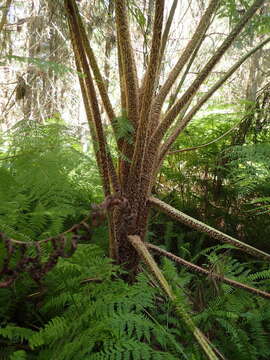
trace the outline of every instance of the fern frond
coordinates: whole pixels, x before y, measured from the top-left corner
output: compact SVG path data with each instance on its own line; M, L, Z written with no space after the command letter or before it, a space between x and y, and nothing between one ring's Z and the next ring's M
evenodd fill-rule
M13 341L23 342L24 340L28 340L33 336L34 332L33 330L28 329L16 326L10 325L5 326L7 327L1 328L0 329L0 334L1 336L10 340Z

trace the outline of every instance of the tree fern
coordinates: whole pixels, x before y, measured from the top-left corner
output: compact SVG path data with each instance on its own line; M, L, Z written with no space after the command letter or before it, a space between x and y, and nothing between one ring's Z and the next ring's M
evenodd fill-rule
M150 274L140 274L133 285L126 284L121 278L122 272L105 255L103 250L95 245L81 244L71 259L62 259L38 288L27 276L22 276L11 289L0 289L0 340L4 345L3 358L56 359L186 359L203 360L202 354L181 322L175 316L172 304L162 296ZM87 169L88 159L78 151L69 134L65 140L52 143L50 138L54 132L65 131L64 127L51 126L27 128L28 138L22 137L22 130L10 140L15 142L19 152L7 156L16 156L1 162L0 174L8 192L0 185L2 210L0 214L1 228L12 237L27 241L55 234L89 210L90 203L101 195L90 183L94 175ZM244 360L255 359L268 359L270 355L266 334L269 330L270 314L265 301L225 285L216 286L214 278L203 279L198 275L189 273L168 261L163 261L163 270L185 308L213 344L226 356ZM194 260L201 262L225 275L259 287L269 287L269 271L261 267L257 273L252 273L245 264L231 258L227 251L233 247L221 245L201 251ZM186 235L178 231L174 224L164 220L167 246L172 247L191 257ZM104 240L104 229L95 237L101 244ZM18 308L23 315L21 321L17 321ZM181 248L175 245L175 239L181 240ZM20 346L28 348L26 355ZM30 169L34 179L27 173ZM49 251L44 248L44 257Z

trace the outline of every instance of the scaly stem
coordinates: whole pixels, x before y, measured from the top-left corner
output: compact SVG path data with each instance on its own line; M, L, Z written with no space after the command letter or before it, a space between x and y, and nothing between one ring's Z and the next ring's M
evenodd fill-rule
M210 346L204 334L197 328L189 314L185 310L180 301L173 292L170 286L153 258L145 245L141 240L139 236L135 235L131 235L127 237L131 243L137 251L140 256L155 278L158 282L160 286L165 293L174 304L176 313L179 317L184 323L187 328L193 335L199 344L209 360L219 360Z
M206 276L211 277L215 280L221 282L225 283L229 285L249 292L267 299L270 299L270 293L254 288L250 286L228 278L223 276L222 274L213 273L213 272L194 264L187 261L178 256L175 255L150 243L145 243L145 246L151 250L170 259L175 262L180 264L186 267L190 271L196 273L202 274Z
M191 216L187 215L171 206L158 199L154 197L150 197L149 200L150 205L158 209L169 216L191 228L207 234L212 238L225 243L228 243L245 252L252 255L265 260L270 261L270 255L264 252L238 240L220 231L215 229L204 223L191 217Z

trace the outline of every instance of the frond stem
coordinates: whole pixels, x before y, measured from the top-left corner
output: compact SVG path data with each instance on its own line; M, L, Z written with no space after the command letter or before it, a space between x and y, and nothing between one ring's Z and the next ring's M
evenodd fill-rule
M128 20L127 11L127 5L126 0L115 0L116 23L117 29L118 39L118 48L121 54L120 56L122 63L122 68L124 73L125 89L126 93L127 109L128 117L136 130L138 123L139 119L138 104L138 81L134 55L131 43Z
M206 276L211 277L216 280L227 284L233 287L241 289L249 292L267 299L270 299L270 293L254 288L250 286L228 278L221 275L205 269L199 266L189 262L185 260L180 257L173 254L150 243L145 243L146 247L172 260L173 261L182 265L192 272L202 274Z
M192 99L201 85L206 79L224 54L232 44L233 42L241 32L246 24L263 4L266 0L256 0L253 4L246 12L231 32L208 62L194 81L188 89L183 95L169 111L160 124L152 136L152 141L153 145L160 142L163 137L173 122L180 111L190 99ZM165 96L161 95L166 91L161 89L156 101L158 106L160 106L158 98L162 98ZM197 45L201 37L200 36L196 43ZM192 51L194 51L195 45Z
M182 305L179 300L173 292L169 284L145 245L141 240L139 236L135 235L131 235L127 237L131 243L136 250L157 281L164 292L174 304L177 315L178 315L188 329L193 335L199 344L209 360L218 360L218 359L213 350L206 339L205 335L197 328L192 319L190 315L186 311Z
M245 55L229 69L223 77L215 84L211 87L208 91L197 103L179 123L174 131L163 145L161 150L160 161L163 159L169 150L170 147L179 135L184 129L200 109L213 94L224 84L227 80L248 58L265 45L270 41L270 37L269 37L263 41L257 46L255 47ZM169 117L169 112L168 115Z
M164 202L154 197L150 197L148 200L151 206L157 209L176 220L191 228L199 231L200 232L205 233L210 237L222 242L228 243L245 252L253 256L260 258L264 260L270 261L270 255L264 252L238 240L194 218L178 210Z

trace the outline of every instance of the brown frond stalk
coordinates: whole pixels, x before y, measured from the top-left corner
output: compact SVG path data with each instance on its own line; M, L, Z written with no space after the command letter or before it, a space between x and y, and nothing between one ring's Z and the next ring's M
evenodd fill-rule
M152 98L154 93L156 81L156 77L158 73L159 63L159 57L161 42L162 27L163 23L164 5L164 0L156 0L155 9L155 16L154 21L153 36L150 55L149 65L147 70L145 79L144 83L144 87L142 90L142 102L139 121L136 137L135 148L129 175L129 182L136 178L140 177L140 169L141 160L144 154L145 146L147 142L148 138L147 134L151 127L151 119L149 119L149 115L151 103Z
M158 266L147 249L145 245L141 240L139 236L135 235L131 235L127 237L131 243L137 251L140 256L150 271L152 273L162 289L169 298L173 300L174 298L172 290L164 276L158 267Z
M108 94L107 88L102 76L94 54L87 35L80 15L78 9L76 2L75 2L73 7L78 23L80 27L81 35L83 42L86 54L94 76L96 84L99 90L100 95L106 112L111 124L115 134L116 134L115 121L115 114L110 101Z
M107 153L108 168L109 176L112 187L115 193L120 193L120 186L119 182L113 162L109 149ZM94 149L94 152L99 171L102 174L102 167L98 145L98 141L96 131L92 121L88 121L90 130L90 133ZM92 114L90 105L88 101L86 89L85 84L82 78L83 77L79 77L80 86L83 100L87 117L87 119L92 119ZM76 66L78 73L83 72L79 64L78 55L75 58ZM105 144L107 149L108 149L107 143ZM75 54L75 47L74 52ZM105 188L104 191L105 194Z
M111 30L111 28L110 27L108 32L108 30L106 31L105 52L104 70L104 74L105 80L104 78L105 87L107 91L108 92L110 80L109 81L110 75L110 68L111 70L110 61L111 53L113 49L114 45L114 40L115 42L114 36ZM108 27L110 25L114 10L114 2L113 0L109 0L108 5L108 9L107 14L108 18L107 23Z
M90 131L90 134L93 146L95 156L98 168L100 173L101 173L102 169L102 167L99 150L98 145L98 141L96 131L93 123L92 116L91 108L88 100L87 93L86 85L82 78L79 75L79 81L83 100L86 114ZM73 48L75 58L76 68L78 73L82 73L82 70L81 65L79 61L79 56L76 49L76 45L74 42L73 36L71 34L71 40ZM72 31L73 30L70 30L70 35ZM105 188L103 188L103 189L105 193Z
M189 271L202 274L206 276L212 277L216 280L227 284L233 287L241 289L270 300L270 293L252 287L234 280L232 280L219 274L214 273L199 266L189 262L169 252L154 245L149 243L145 243L146 247L170 259L175 262L180 264L186 267Z
M124 159L132 159L133 153L133 145L128 143L124 138L118 140L118 149L124 156L119 158L119 179L121 184L124 184L125 180L128 176L130 165L130 163ZM126 111L127 106L126 83L124 73L122 57L120 49L119 40L119 34L117 30L117 36L118 42L117 40L118 56L118 65L119 79L121 98L121 117L127 117L127 109Z
M172 23L175 13L178 1L179 0L174 0L169 13L168 19L167 19L164 31L162 35L161 46L159 57L159 69L160 69L166 46Z
M124 73L123 62L120 47L119 32L117 29L117 46L118 64L119 82L120 86L121 100L121 104L122 116L125 115L126 110L127 106L126 89L126 83L124 77Z
M208 146L212 144L217 142L228 135L242 123L244 119L242 119L238 122L232 127L227 131L218 137L214 139L209 142L199 145L187 148L185 148L171 151L167 154L169 155L173 155L178 154L184 152L195 151Z
M162 33L161 45L158 62L158 74L157 74L155 87L157 87L162 67L162 61L166 47L171 27L172 23L175 13L178 1L179 0L174 0L170 10L168 18L166 22L163 34ZM142 97L142 93L144 86L145 80L145 76L142 83L143 84L141 88L140 89L140 100Z
M116 194L119 194L121 191L121 187L119 181L114 164L112 159L111 154L109 150L107 150L107 156L109 175L112 186L113 189ZM106 147L108 148L107 144Z
M184 51L180 57L177 63L170 73L165 83L162 87L153 104L151 112L154 118L153 122L157 123L160 115L161 109L166 97L181 71L191 56L203 37L211 21L211 19L217 8L221 0L211 0L209 5L207 9L201 19L196 29L192 38L187 45Z
M142 106L140 116L140 124L144 125L147 120L148 115L150 106L149 101L152 97L154 92L156 80L156 76L158 72L159 62L159 58L161 43L162 28L163 24L164 8L164 0L156 0L155 7L155 12L153 32L152 42L151 47L149 64L147 69L145 82L143 90L142 99ZM148 114L144 115L145 111Z
M116 225L114 221L114 215L112 210L107 216L108 220L109 232L109 256L116 261L117 261L119 256L118 251L117 237L116 230Z
M83 80L82 76L78 76L82 95L83 100L86 114L88 120L88 124L90 129L90 134L94 150L94 152L98 168L101 173L102 167L101 162L99 154L98 143L96 132L92 119L92 115L91 108L89 101L88 101L86 85L84 81ZM79 58L78 50L76 44L73 34L72 28L70 22L69 23L69 28L71 41L74 53L74 55L76 67L78 74L82 74L82 67Z
M126 0L115 0L116 21L118 38L118 48L121 54L120 56L122 64L123 73L123 77L125 82L126 100L127 110L129 120L133 125L136 130L138 123L139 119L138 104L138 84L137 73L135 64L135 60L130 37L128 20L127 11L127 7Z
M270 261L270 255L264 252L238 240L204 223L189 216L169 205L158 199L154 197L150 197L149 200L150 206L152 206L176 220L191 228L199 231L206 234L210 237L222 242L228 243L245 252L253 256L260 258L264 260Z
M160 141L181 110L190 99L192 99L201 85L211 72L215 66L219 61L231 45L238 35L239 35L246 24L256 12L263 4L266 0L255 0L252 6L248 9L239 22L234 28L229 35L224 41L216 52L211 58L194 81L188 89L183 95L169 111L158 127L153 135L153 145ZM162 88L158 96L159 98L163 94L164 90ZM155 102L159 106L157 99Z
M157 155L159 151L160 142L162 138L157 136L154 137L150 130L152 129L155 135L159 128L158 123L160 116L162 105L172 85L190 57L200 42L204 34L210 23L213 14L218 5L219 0L211 0L209 6L199 24L194 35L181 56L178 62L170 74L167 80L152 104L149 117L150 118L151 128L149 126L149 135L151 136L145 150L145 155L143 159L142 170L142 174L148 174L147 178L142 178L142 185L141 185L143 196L148 197L151 191L152 183L156 173L156 170L159 166ZM156 130L154 132L154 126L157 126Z
M93 131L93 124L95 129L94 133L98 143L98 154L96 154L100 172L102 179L105 196L110 195L110 180L107 156L106 142L103 130L99 108L96 94L90 69L87 60L79 22L76 15L76 11L74 7L74 0L65 0L65 5L69 22L70 32L73 48L74 46L74 52L76 59L76 63L80 72L84 74L84 76L80 82L83 86L82 92L85 94L85 98L89 111L87 111L88 121L90 129Z
M193 63L203 42L205 38L205 36L203 36L198 44L191 57L180 80L174 93L170 96L166 113L167 113L174 104L177 98L177 96L184 83L186 78Z
M174 304L177 314L191 333L192 333L206 355L208 359L213 360L219 360L210 346L204 334L197 328L189 314L185 310L179 300L173 292L170 286L153 258L145 245L141 240L139 236L133 235L127 237L153 275L158 282L160 286L165 293Z
M257 46L250 51L245 55L229 69L226 73L216 84L211 87L208 91L198 102L180 122L176 128L163 145L161 150L160 161L164 158L170 147L179 135L192 119L194 116L212 95L223 85L226 81L249 57L260 49L270 41L270 37L263 41Z
M115 120L115 114L110 101L107 90L106 85L101 74L95 57L88 38L76 3L73 3L73 7L75 16L80 27L83 43L88 60L92 69L97 86L99 90L100 94L105 110L110 121L116 138L117 139ZM110 179L113 189L116 193L120 192L120 186L111 156L108 150L108 147L105 141L105 147L107 148L107 152L108 170ZM95 136L93 142L97 143L97 136ZM92 112L88 110L89 117ZM119 141L117 141L118 147L120 148ZM81 87L83 82L82 82L80 78ZM95 131L92 129L92 133ZM84 107L87 108L87 105ZM97 145L95 145L97 149Z

